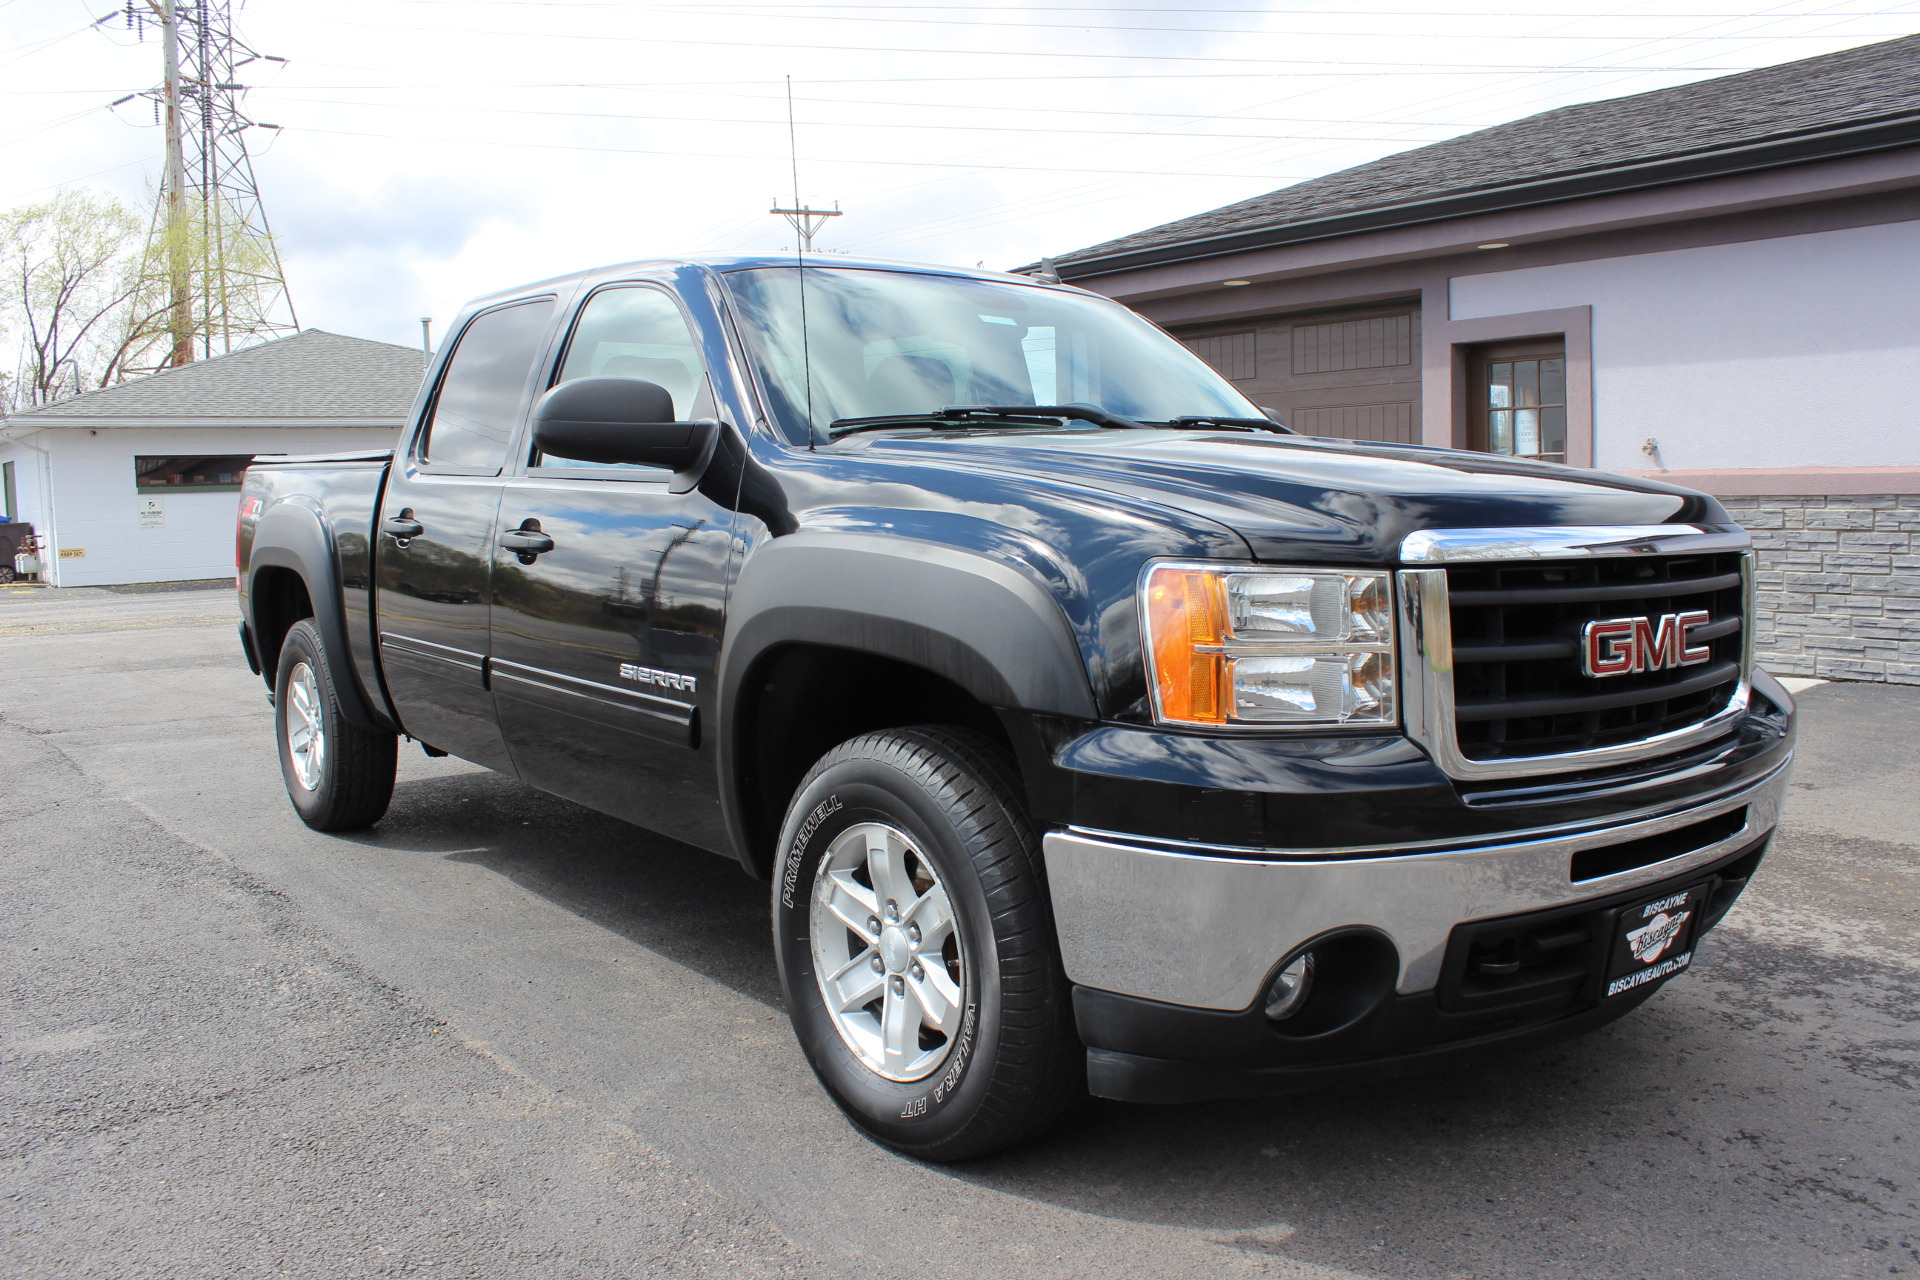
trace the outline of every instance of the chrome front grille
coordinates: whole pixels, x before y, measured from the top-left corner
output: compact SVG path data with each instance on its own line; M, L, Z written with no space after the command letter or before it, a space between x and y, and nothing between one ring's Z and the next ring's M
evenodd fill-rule
M1469 564L1446 568L1453 653L1456 733L1464 754L1482 760L1583 750L1606 744L1632 742L1699 722L1725 706L1740 681L1743 626L1741 552L1684 556L1645 556L1567 561ZM1703 663L1599 679L1585 675L1580 667L1583 625L1629 615L1659 616L1695 610L1707 612L1712 621L1691 633L1711 654Z
M1603 767L1677 751L1726 732L1745 709L1751 665L1751 553L1746 533L1732 526L1657 526L1421 531L1404 542L1399 574L1408 730L1450 775L1465 779L1512 777ZM1587 622L1704 610L1711 620L1692 634L1711 651L1705 662L1600 679L1583 673L1582 630Z

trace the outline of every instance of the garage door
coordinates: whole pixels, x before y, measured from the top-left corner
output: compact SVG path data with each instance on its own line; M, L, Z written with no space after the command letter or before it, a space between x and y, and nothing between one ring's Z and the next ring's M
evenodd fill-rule
M1177 336L1259 405L1274 410L1289 426L1305 434L1395 443L1417 443L1420 431L1419 311L1417 305L1401 303L1305 313L1183 329Z

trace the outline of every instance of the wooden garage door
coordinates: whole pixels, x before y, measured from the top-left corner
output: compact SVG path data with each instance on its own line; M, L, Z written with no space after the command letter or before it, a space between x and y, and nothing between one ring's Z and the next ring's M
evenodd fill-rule
M1417 305L1405 303L1346 308L1184 329L1177 336L1259 405L1274 410L1288 425L1305 434L1395 443L1417 443L1420 431L1419 311Z

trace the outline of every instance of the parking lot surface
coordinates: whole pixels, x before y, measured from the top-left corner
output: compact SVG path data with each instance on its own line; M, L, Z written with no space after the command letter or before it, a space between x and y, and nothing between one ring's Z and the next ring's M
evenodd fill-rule
M856 1137L811 1079L779 1009L762 886L722 859L657 838L467 765L405 749L392 811L375 830L342 838L307 831L284 800L263 687L240 660L231 592L0 591L0 1272L10 1277L410 1275L525 1278L648 1275L1324 1277L1824 1277L1920 1273L1920 689L1823 684L1804 693L1800 757L1784 829L1758 879L1691 969L1635 1014L1591 1037L1467 1070L1305 1097L1167 1109L1095 1103L1068 1128L1015 1152L960 1167L923 1167Z

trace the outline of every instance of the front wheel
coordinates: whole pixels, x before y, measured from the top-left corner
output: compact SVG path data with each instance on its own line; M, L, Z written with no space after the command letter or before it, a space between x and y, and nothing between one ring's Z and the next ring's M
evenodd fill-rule
M320 634L311 620L304 620L291 627L281 647L275 686L275 715L280 764L288 794L301 819L312 829L323 831L351 830L371 826L383 816L391 800L397 765L397 735L352 724L342 714L331 679Z
M990 740L958 729L918 728L871 733L842 744L817 763L796 792L782 834L773 903L776 949L788 1008L803 1050L829 1094L850 1118L873 1137L909 1155L942 1162L981 1155L1019 1142L1056 1122L1084 1092L1084 1052L1074 1033L1069 986L1061 969L1038 847L1012 768Z

